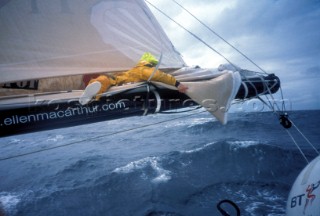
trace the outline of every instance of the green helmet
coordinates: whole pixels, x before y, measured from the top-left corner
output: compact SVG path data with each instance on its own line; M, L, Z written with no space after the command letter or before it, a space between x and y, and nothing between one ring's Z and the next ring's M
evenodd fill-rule
M151 53L147 52L145 53L144 53L140 60L141 61L146 61L154 65L157 65L158 63L158 61Z

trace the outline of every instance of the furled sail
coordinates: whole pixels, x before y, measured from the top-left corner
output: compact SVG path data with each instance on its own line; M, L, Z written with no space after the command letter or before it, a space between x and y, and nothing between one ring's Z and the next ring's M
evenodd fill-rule
M0 41L0 83L5 83L19 81L80 74L97 73L126 70L132 67L144 52L148 51L157 56L163 55L161 68L179 68L184 66L184 62L156 20L143 0L88 0L84 1L74 0L5 0L0 5L0 26L1 30Z

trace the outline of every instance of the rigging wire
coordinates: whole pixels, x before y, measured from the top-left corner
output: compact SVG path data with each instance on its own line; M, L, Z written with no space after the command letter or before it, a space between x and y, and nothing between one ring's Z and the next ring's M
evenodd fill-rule
M308 165L309 163L309 161L306 156L303 152L302 150L292 135L289 130L286 130L286 131L291 138L294 143L300 152L302 156L303 156L307 163Z
M282 107L280 108L275 99L270 89L274 87L269 87L264 81L263 84L267 92L270 96L270 98L264 93L267 100L269 104L264 100L260 97L263 94L257 95L257 98L270 108L273 112L279 116L287 115L286 112L286 107L283 92L280 84L280 94L282 103ZM191 16L215 35L231 47L244 57L250 62L258 68L265 74L269 74L251 59L246 55L230 43L217 33L211 28L199 19L187 9L175 0L171 0L174 2ZM162 14L182 28L205 45L222 57L233 66L237 68L234 64L223 55L198 36L183 26L150 2L146 0L150 5ZM316 153L320 155L318 150L314 146L299 129L291 120L287 119L288 121L294 125L295 128L300 134L312 147ZM290 132L287 127L286 131L299 150L302 155L308 163L310 163L294 138ZM249 81L246 76L244 76L249 82L250 86L251 85L255 88L253 84Z
M271 90L274 86L269 87L266 82L263 82L264 86L266 89L266 91L257 96L257 98L278 116L281 124L285 127L288 134L291 139L298 149L301 154L308 164L309 162L306 156L291 133L288 129L293 125L296 130L318 155L320 155L319 151L317 149L311 142L302 132L293 122L290 118L290 121L286 113L286 107L283 95L282 89L280 86L280 90L282 101L282 109L279 107L275 99L272 94ZM261 95L263 95L264 93L267 100L267 101L262 98ZM269 94L271 98L269 98L267 94L265 94L265 92ZM249 79L246 80L251 84ZM281 122L284 118L285 122ZM253 84L252 86L255 88Z
M206 24L189 11L188 9L183 6L175 0L171 0L174 2L196 20L205 27L211 32L227 44L244 57L250 62L262 71L263 73L268 74L268 73L246 55L230 43L225 39ZM282 109L279 107L277 103L270 90L272 87L271 88L266 84L268 83L263 82L264 87L265 87L269 94L271 98L271 100L266 94L265 96L267 100L269 103L269 105L259 96L263 94L258 95L259 100L260 100L270 108L273 112L277 112L284 113L286 110L283 94L282 87L280 86L281 97L282 105ZM248 80L246 76L244 76L247 81L249 81L249 84L255 88L255 86Z
M316 148L310 141L300 130L292 121L291 119L291 121L292 123L295 128L306 141L314 150L319 156L320 154L320 153Z
M315 146L311 142L302 132L294 123L291 119L290 122L302 137L312 148L319 156L320 154L320 153ZM286 128L285 130L288 134L291 139L301 154L307 162L309 165L309 161L306 156L303 152L298 143L295 139L291 132L290 132L289 128ZM273 113L277 114L276 112Z
M179 3L175 0L171 0L174 2L185 11L195 19L201 24L205 27L211 32L227 44L245 58L259 69L266 74L269 74L257 64L251 59L246 55L234 46L225 39L211 28L206 24L198 18L187 9L184 7Z
M149 83L152 79L157 71L158 71L159 67L160 66L162 61L163 54L162 51L158 62L152 73L149 77L147 81Z
M144 125L137 127L131 128L110 133L97 136L79 140L65 144L47 148L41 149L34 151L24 153L6 157L0 158L0 162L29 155L56 149L65 147L78 144L89 141L96 140L101 138L108 137L114 135L132 131L143 128L149 127L160 124L176 120L188 117L202 113L207 111L204 110L204 111L195 112L190 114L181 116L174 118L153 123Z
M215 49L210 45L194 33L189 30L185 27L183 26L175 20L161 10L153 4L151 3L147 0L145 0L146 2L159 12L176 24L180 27L186 31L191 35L208 47L210 49L215 52L223 58L234 67L236 68L236 66L228 59L221 53Z
M244 57L263 72L263 73L268 74L267 72L258 65L246 55L234 46L231 44L207 25L179 3L175 0L171 0L174 2L191 16L204 26L211 32L218 37ZM221 53L215 49L210 45L194 33L189 30L176 21L157 7L153 4L146 0L146 2L162 14L179 26L190 34L209 48L215 52L222 57L229 63L234 67L237 68L234 64ZM258 98L266 104L269 108L275 112L276 112L276 110L274 106L276 106L278 112L282 113L285 112L285 105L281 86L280 86L282 105L282 110L275 101L275 100L270 90L270 87L265 83L263 83L266 89L270 95L271 99L269 99L266 95L267 101L268 101L270 105L264 102L264 101L258 94ZM253 84L249 81L250 86L251 85L255 88ZM244 76L245 77L247 81L248 80L246 76Z
M210 45L194 33L189 30L165 13L163 11L147 0L145 0L145 1L159 12L190 34L209 48L213 51L215 52L222 57L229 63L234 67L237 68L234 64L221 53L215 49ZM227 41L221 36L214 31L207 25L199 19L188 10L180 4L175 0L171 0L174 2L184 10L190 15L207 28L213 33L239 53L242 55L253 64L260 69L263 73L268 74L265 70L264 70L247 56ZM270 89L266 83L264 83L265 86L268 92L271 96L273 103L277 108L279 112L284 112L284 108L285 108L284 102L283 102L282 107L283 107L282 111L276 102L275 104L275 100L271 93ZM275 109L273 105L272 107L271 101L266 95L266 97L270 104L268 107L275 112ZM284 101L281 87L280 85L282 100L283 101ZM253 86L251 82L249 80L249 84ZM264 100L260 98L261 102L262 101ZM248 80L246 76L244 77Z

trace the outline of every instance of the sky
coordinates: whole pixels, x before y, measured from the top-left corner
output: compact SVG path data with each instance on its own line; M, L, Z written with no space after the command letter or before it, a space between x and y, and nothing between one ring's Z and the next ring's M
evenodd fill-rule
M251 59L268 73L274 73L281 78L283 92L287 105L288 110L320 109L320 73L320 0L193 0L175 0L222 37ZM188 65L199 65L205 68L215 68L226 61L221 57L149 5L150 8L176 48L182 55ZM172 0L149 0L149 1L182 25L205 41L221 53L234 64L244 69L259 71L260 70L220 39L208 30L180 7Z

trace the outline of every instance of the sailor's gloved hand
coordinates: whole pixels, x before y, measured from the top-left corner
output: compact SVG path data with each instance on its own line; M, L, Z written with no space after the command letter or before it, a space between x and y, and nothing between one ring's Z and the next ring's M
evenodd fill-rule
M182 93L186 93L186 92L188 89L188 87L184 85L181 83L180 83L177 88L178 88L178 91Z

